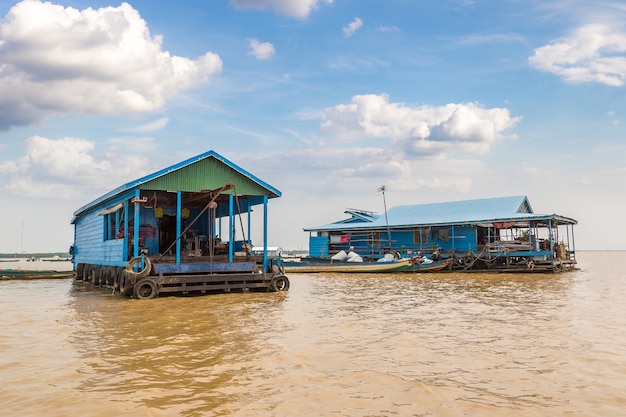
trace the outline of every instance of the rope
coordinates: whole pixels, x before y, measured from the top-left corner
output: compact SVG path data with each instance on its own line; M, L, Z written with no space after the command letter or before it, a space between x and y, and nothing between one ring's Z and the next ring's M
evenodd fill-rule
M241 210L238 197L235 186L233 184L233 190L237 207L238 217L239 217L240 225L242 233L243 241L247 241L243 224L243 222L241 214Z
M198 214L172 243L167 248L161 255L157 260L157 262L161 260L165 255L176 243L192 226L200 217L205 211L209 209L209 205L224 191L227 189L234 188L234 184L230 183L227 183L217 191L214 197L210 201Z
M479 260L480 260L488 264L491 264L495 262L497 257L503 253L506 252L506 248L502 248L496 253L496 257L492 258L486 257L483 260L482 256L488 249L489 245L485 245L482 250L477 256L474 251L470 251L473 256L473 257L472 261L466 266L461 270L465 271L470 268Z

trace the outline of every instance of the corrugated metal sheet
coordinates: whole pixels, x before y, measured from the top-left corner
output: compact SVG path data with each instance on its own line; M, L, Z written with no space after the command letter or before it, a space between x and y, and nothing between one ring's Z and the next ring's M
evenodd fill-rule
M100 197L75 211L74 217L101 204L109 201L123 194L127 194L135 188L166 191L186 191L193 192L221 188L227 181L235 184L237 195L261 197L267 195L270 199L281 196L280 191L247 172L220 155L213 151L209 151L123 185ZM258 204L262 202L262 198L251 198L252 204Z
M388 211L389 225L397 225L414 224L416 221L420 223L447 223L493 219L512 216L524 212L529 214L530 205L525 196L516 196L512 197L505 197L459 201L455 202L435 203L417 205L393 207Z
M575 224L575 220L555 215L535 215L526 196L512 196L495 198L415 205L399 206L390 208L387 213L389 227L412 226L425 226L487 222L494 221L517 220L521 221L531 219L536 220L552 218L561 220L566 223ZM374 229L384 229L387 225L385 216L381 216L372 222L353 223L349 224L333 223L321 226L303 229L307 231L357 229L361 228Z
M247 176L225 164L213 157L209 157L193 164L184 166L148 181L139 186L140 189L149 190L177 190L189 192L199 192L205 190L217 189L229 182L235 184L237 194L242 195L250 195L259 196L269 194L269 191L258 183L253 181ZM232 193L231 189L224 193Z

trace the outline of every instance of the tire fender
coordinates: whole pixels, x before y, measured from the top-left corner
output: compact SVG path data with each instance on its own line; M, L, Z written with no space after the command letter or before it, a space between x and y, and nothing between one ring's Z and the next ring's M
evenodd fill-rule
M277 274L271 279L270 283L269 290L273 292L277 292L288 291L290 284L289 280L286 275L281 274Z
M151 262L149 258L145 256L139 256L131 259L126 266L125 271L128 275L133 281L143 278L149 275L151 271L151 266L152 268ZM143 260L145 268L137 272L134 271L133 268L135 265L141 263Z

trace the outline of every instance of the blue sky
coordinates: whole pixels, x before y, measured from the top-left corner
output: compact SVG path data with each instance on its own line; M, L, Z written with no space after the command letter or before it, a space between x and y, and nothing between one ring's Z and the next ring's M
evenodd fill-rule
M622 1L547 0L291 0L131 1L125 4L103 1L0 1L0 252L63 251L73 242L72 212L119 185L211 149L282 191L283 196L270 204L270 244L290 249L306 249L309 236L301 229L341 219L346 207L384 212L380 185L386 185L387 206L527 194L535 213L556 213L577 219L576 249L626 249L626 217L622 214L626 201L626 3Z

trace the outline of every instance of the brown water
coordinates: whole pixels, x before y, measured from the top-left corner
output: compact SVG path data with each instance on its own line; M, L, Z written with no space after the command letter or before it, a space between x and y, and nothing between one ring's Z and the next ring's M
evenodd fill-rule
M14 416L360 416L626 416L626 252L582 252L578 256L580 271L557 275L420 274L370 275L290 275L292 289L287 293L231 294L186 298L171 297L140 301L111 296L110 292L67 280L0 281L0 416Z

